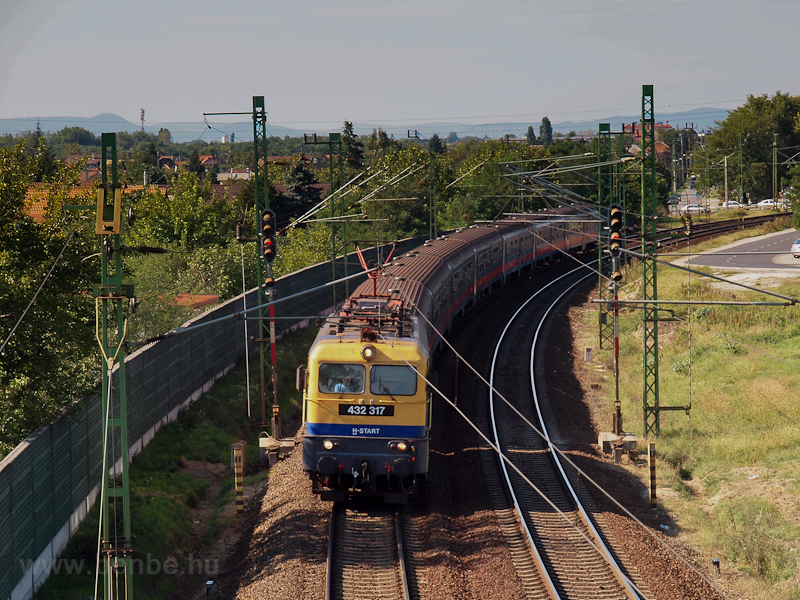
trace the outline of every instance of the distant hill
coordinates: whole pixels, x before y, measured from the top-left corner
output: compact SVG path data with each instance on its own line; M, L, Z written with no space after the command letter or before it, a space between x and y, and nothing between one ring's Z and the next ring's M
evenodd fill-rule
M525 123L502 123L473 125L455 122L428 123L422 127L413 124L384 126L376 123L354 122L354 132L359 135L368 135L374 130L381 128L396 139L405 139L410 131L417 129L425 139L436 133L444 139L453 131L461 138L470 137L496 139L509 134L520 138L526 135L528 127L532 125L538 137L541 119L535 122ZM98 135L104 132L136 132L142 127L112 113L104 113L90 118L80 117L47 117L16 119L0 119L0 135L22 133L36 129L37 123L44 132L55 132L67 127L80 126ZM253 133L252 121L244 121L235 123L191 122L145 123L145 132L156 133L162 128L169 129L174 141L183 143L198 139L220 141L223 135L234 136L235 141L252 141ZM728 109L700 108L695 110L665 114L656 112L656 120L679 128L690 127L700 131L708 130L727 117ZM612 131L621 131L622 125L640 121L639 115L617 116L589 121L569 121L552 123L554 133L567 134L572 131L578 133L597 132L599 122L610 123ZM276 137L298 137L314 131L288 128L267 123L268 134ZM341 123L332 123L327 127L317 127L316 133L323 136L332 131L342 131L343 119Z

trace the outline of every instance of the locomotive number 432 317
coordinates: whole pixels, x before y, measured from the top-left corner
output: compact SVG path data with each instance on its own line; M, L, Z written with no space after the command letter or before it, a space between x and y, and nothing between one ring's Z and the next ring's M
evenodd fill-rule
M389 417L394 416L394 406L370 405L339 404L339 415L364 416L385 416Z

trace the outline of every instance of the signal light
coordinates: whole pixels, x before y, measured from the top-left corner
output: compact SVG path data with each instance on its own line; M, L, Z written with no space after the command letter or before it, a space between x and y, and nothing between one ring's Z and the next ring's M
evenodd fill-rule
M611 277L612 281L617 282L621 281L622 277L623 277L621 272L620 271L616 271L612 273Z
M613 257L618 257L621 247L622 241L623 213L623 209L621 205L615 203L609 206L608 229L609 227L610 250Z
M266 262L271 263L277 255L276 232L276 216L273 210L267 209L261 212L260 217L261 256Z
M243 242L245 238L244 237L244 222L242 219L238 219L236 226L236 237L239 242Z

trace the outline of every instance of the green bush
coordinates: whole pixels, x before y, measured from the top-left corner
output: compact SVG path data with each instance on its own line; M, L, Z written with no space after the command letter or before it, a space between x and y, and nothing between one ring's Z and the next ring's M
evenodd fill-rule
M787 579L793 575L797 566L796 553L791 552L785 540L798 533L796 529L789 526L774 506L764 498L750 496L725 500L717 506L708 525L714 538L723 549L728 560L745 566L752 574L764 577L773 583Z

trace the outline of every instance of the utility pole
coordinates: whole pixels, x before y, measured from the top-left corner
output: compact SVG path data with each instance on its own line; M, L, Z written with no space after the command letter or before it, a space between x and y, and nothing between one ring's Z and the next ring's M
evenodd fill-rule
M642 227L643 317L643 409L644 435L660 435L660 412L674 410L690 411L691 406L660 406L658 367L659 363L658 334L659 315L657 305L658 298L657 283L657 220L655 125L653 91L653 85L643 85L642 101Z
M672 141L672 159L673 191L672 189L674 195L677 191L678 182L677 179L677 164L676 149L676 145L677 129Z
M743 205L746 204L746 199L743 184L743 167L742 144L742 136L739 132L738 139L739 161L739 193L741 197L741 201Z
M728 182L728 169L727 162L728 156L725 156L724 160L725 180L725 188L724 199L725 207L727 207L727 203L729 199Z
M773 145L773 192L772 196L775 203L775 208L777 208L778 197L777 188L777 134L774 134Z
M435 192L436 164L435 155L428 140L431 168L431 177L429 191L429 239L434 240L438 235ZM412 132L408 129L408 138L420 140L423 136L416 130Z
M656 213L656 166L654 105L652 85L643 85L642 98L642 145L641 149L642 161L641 186L642 210L642 252L644 256L642 261L644 306L643 311L643 401L644 435L658 435L660 431L659 416L658 343L658 306L647 301L657 301L657 265L656 260L657 236Z
M268 232L260 225L258 235L256 251L260 258L256 261L258 287L259 323L257 340L259 344L262 418L261 425L264 429L271 426L274 439L280 439L279 400L277 382L277 361L274 306L270 305L268 309L269 316L264 312L265 294L269 302L274 299L272 261L276 254L274 231ZM266 116L264 96L252 96L253 112L235 112L203 113L204 117L212 115L251 115L253 120L253 133L254 163L252 172L254 181L255 211L260 224L264 214L270 212L269 203ZM267 395L269 386L266 373L266 341L270 343L271 356L272 418L270 422L267 415ZM264 251L266 237L272 239L272 253L268 258ZM267 265L267 277L263 278L262 261Z
M277 360L275 329L275 314L274 305L268 307L269 317L268 324L263 308L259 308L259 334L262 406L262 427L267 427L268 421L266 408L267 400L266 365L266 343L269 339L271 360L271 384L273 395L271 428L273 437L277 440L281 438L279 412ZM256 213L260 217L270 210L269 199L266 118L264 96L253 96L254 168L254 189ZM268 302L272 302L274 281L272 269L272 261L275 256L275 246L270 258L264 252L265 241L271 234L273 245L275 230L268 232L260 225L259 230L259 243L261 260L257 260L257 270L259 307L264 305L265 287ZM267 277L263 278L262 259L267 268ZM260 167L263 161L263 173ZM267 339L267 327L270 332Z
M122 284L121 209L121 188L118 177L116 133L101 133L101 184L97 194L97 215L96 232L101 238L101 284L93 286L93 294L99 306L97 328L98 341L103 357L102 386L101 390L103 446L100 516L102 524L101 552L103 556L104 599L108 600L133 599L132 542L131 533L126 383L125 372L125 339L127 328L124 304L135 303L133 286ZM112 371L115 361L118 365L119 406L113 402ZM115 459L117 439L121 450L119 463ZM111 164L110 179L108 171L109 155ZM109 470L113 470L115 476L109 477ZM116 471L118 463L122 472Z
M330 220L331 226L332 256L331 260L332 270L332 281L336 281L341 278L346 278L348 274L348 265L347 261L348 249L346 219L343 218L346 213L346 207L344 195L340 195L341 199L337 202L335 198L331 200L331 213ZM318 139L317 134L304 134L304 144L311 145L327 144L329 151L329 161L330 189L331 195L343 186L343 165L341 133L329 133L327 139ZM335 283L332 287L334 310L339 304L340 297ZM334 178L334 156L338 156L338 176ZM345 293L341 300L349 297L349 279L345 284ZM342 243L338 244L337 239L340 228ZM337 254L342 251L342 260L339 262Z
M611 171L609 165L602 164L610 161L611 153L611 128L609 123L600 123L598 129L598 163L602 166L598 166L598 207L600 211L608 211L612 200L612 192ZM600 298L608 300L613 299L613 290L607 283L609 275L609 263L604 254L605 250L608 246L609 234L607 230L601 223L598 247L598 288ZM602 349L605 344L609 344L613 341L614 326L610 304L601 303L599 313L599 345Z

